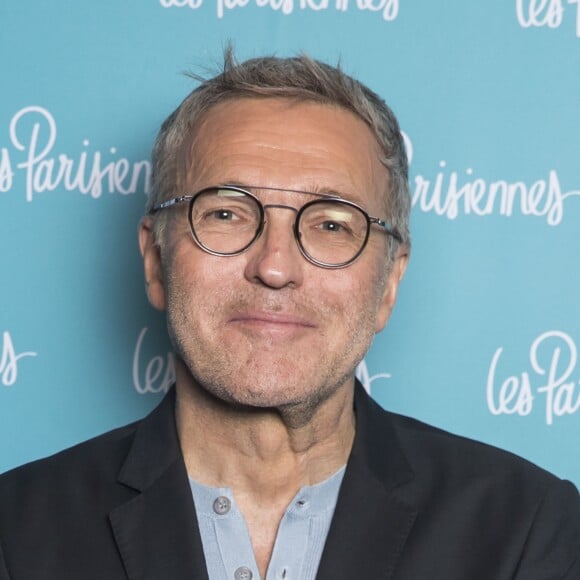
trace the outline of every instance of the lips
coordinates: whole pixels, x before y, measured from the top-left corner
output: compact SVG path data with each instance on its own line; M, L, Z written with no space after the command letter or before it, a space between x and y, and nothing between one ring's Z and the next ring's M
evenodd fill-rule
M280 340L285 341L298 339L317 326L308 318L291 313L266 311L260 310L253 310L251 311L235 312L228 320L231 326L252 340L259 340L266 339L270 344L272 340Z
M281 326L279 327L289 326L311 328L316 327L314 323L304 317L282 312L259 311L254 311L234 313L230 318L228 322L262 325Z

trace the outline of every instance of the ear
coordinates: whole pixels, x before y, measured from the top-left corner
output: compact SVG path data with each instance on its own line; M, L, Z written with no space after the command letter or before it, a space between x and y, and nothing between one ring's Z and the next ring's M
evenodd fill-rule
M389 319L396 302L399 285L406 271L409 259L409 248L406 246L401 246L398 250L388 277L377 315L375 333L382 331Z
M159 246L156 244L153 229L153 218L150 216L145 216L141 221L139 227L139 245L144 265L144 273L146 285L146 290L149 301L154 308L161 310L165 310L165 290L161 262L161 254Z

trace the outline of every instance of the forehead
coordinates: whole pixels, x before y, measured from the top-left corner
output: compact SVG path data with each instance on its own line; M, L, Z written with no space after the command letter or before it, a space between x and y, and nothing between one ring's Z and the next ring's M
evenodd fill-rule
M312 102L299 102L276 98L247 98L223 102L211 108L202 119L185 147L186 182L189 192L212 185L227 183L319 192L333 192L368 206L379 204L387 188L387 171L380 162L380 150L377 140L364 122L349 111L340 107Z

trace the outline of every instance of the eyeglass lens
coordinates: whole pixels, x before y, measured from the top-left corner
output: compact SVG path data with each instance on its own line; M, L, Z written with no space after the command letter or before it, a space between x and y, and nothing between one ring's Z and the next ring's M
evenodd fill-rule
M242 252L252 244L262 231L264 216L264 208L257 199L241 190L230 188L215 188L201 192L192 200L190 208L190 223L193 234L199 244L210 252L223 255L232 255ZM299 210L297 217L297 242L306 256L318 263L332 265L338 265L348 263L358 255L364 246L368 237L368 221L366 215L358 208L340 200L325 200L309 202Z

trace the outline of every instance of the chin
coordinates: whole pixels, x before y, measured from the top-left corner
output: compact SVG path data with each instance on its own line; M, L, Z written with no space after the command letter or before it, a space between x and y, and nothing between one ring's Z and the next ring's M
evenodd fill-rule
M290 392L286 389L280 388L279 383L276 386L269 388L263 384L256 388L258 381L254 381L252 385L245 388L243 384L236 382L235 386L223 384L219 385L206 383L204 387L211 394L224 402L240 406L266 409L284 407L300 404L309 397L303 393L294 393Z
M310 382L310 388L297 388L296 383L289 384L282 381L268 382L256 380L245 386L239 382L235 382L235 389L222 384L219 386L214 384L207 389L212 395L227 404L254 411L271 409L286 417L293 417L292 423L303 423L313 416L317 409L337 391L338 386L318 386L313 389Z
M258 409L275 409L280 411L292 409L316 409L335 394L354 374L346 365L340 371L335 364L333 373L322 372L319 364L307 364L304 356L298 357L302 364L298 366L295 357L290 358L287 353L279 357L272 357L267 360L261 355L257 360L246 357L246 364L242 366L230 356L224 356L217 365L214 359L208 364L209 357L195 353L196 356L178 357L183 363L182 369L190 378L183 383L191 382L214 399L226 405Z

